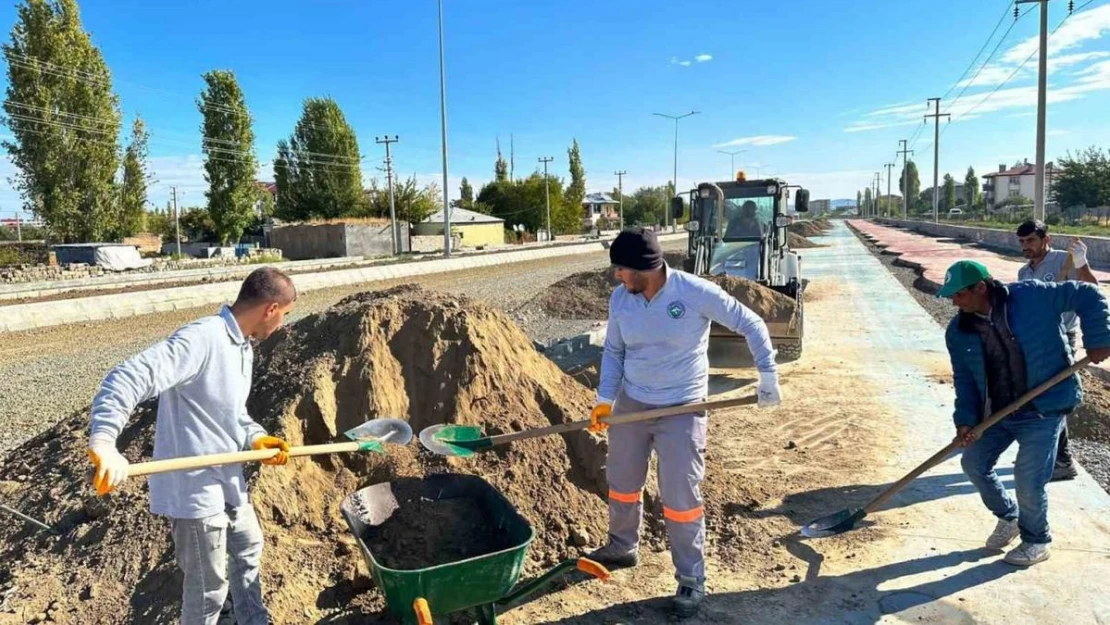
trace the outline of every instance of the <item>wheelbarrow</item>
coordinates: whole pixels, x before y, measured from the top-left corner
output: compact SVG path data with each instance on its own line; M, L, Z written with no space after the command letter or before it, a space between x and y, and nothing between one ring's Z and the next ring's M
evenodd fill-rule
M363 488L345 498L340 507L342 514L359 545L373 579L385 597L387 609L401 618L404 625L433 625L435 617L468 610L480 625L496 625L498 610L510 609L573 568L603 580L608 578L609 572L600 564L584 558L565 560L534 580L517 585L528 548L534 537L534 531L528 522L499 491L478 476L446 473L430 475L424 478L404 478ZM497 551L454 561L406 570L386 567L382 554L375 554L370 547L376 532L406 503L395 496L394 489L402 486L409 488L418 487L421 498L430 501L468 499L486 517L480 521L496 528L507 546Z

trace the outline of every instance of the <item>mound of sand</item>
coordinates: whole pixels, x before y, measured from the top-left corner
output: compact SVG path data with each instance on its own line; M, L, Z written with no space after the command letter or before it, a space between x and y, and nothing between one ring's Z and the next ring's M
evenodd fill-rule
M576 273L555 283L541 296L541 304L549 315L562 319L583 319L598 320L608 318L608 306L611 295L618 283L611 270ZM793 322L796 311L795 302L790 298L753 281L736 277L714 276L709 278L722 287L732 296L766 320L787 323Z
M816 243L801 235L791 232L787 232L788 246L792 249L801 249L822 247L826 247Z
M831 224L826 220L808 220L806 221L796 221L788 226L788 231L804 237L820 236L826 234L829 229L831 229Z
M536 352L527 336L501 312L464 299L404 286L382 292L359 294L281 331L258 349L255 382L249 405L253 418L294 445L330 442L366 419L388 416L408 419L415 432L435 423L481 424L490 435L582 419L589 411L593 394ZM569 538L575 534L581 542L600 543L605 535L604 440L583 432L522 442L464 459L438 457L421 450L416 440L406 446L388 445L388 454L343 455L298 459L283 467L248 467L252 496L266 535L263 568L266 601L278 623L335 622L378 623L383 602L379 594L364 592L370 585L361 557L338 510L344 496L368 484L447 471L478 474L500 489L537 530L525 569L529 574L580 551ZM7 601L29 616L59 602L51 617L58 623L160 623L177 621L180 576L175 566L167 521L149 514L146 481L134 478L108 498L91 497L86 476L87 411L81 411L10 453L0 469L0 498L56 527L61 534L54 538L7 515L0 515L0 588L15 585ZM150 403L137 412L119 439L122 451L132 462L150 458L155 407ZM22 616L0 612L0 624L25 622Z

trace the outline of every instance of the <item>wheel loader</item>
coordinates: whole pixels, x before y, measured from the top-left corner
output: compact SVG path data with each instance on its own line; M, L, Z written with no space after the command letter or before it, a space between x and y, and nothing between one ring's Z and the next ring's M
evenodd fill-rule
M688 194L688 202L681 195L673 198L671 210L676 220L682 218L687 202L690 208L690 219L684 226L689 234L687 256L682 267L685 271L704 277L720 275L737 276L757 282L794 300L796 315L791 322L766 320L779 361L794 360L801 356L804 331L803 281L800 255L789 247L787 227L793 218L787 214L787 201L793 188L795 212L808 212L809 192L777 178L747 180L743 172L738 172L736 181L702 183ZM743 344L744 338L715 323L711 327L709 350L710 365L716 367L736 367L751 363L750 353Z

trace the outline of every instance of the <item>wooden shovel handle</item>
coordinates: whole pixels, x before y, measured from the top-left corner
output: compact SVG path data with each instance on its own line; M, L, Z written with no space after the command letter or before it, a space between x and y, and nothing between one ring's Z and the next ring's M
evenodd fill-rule
M971 433L977 438L986 430L1011 414L1043 393L1089 365L1089 358L1085 357L1074 364L1028 392L1007 406L991 415L972 429ZM866 505L863 510L869 514L875 511L894 495L922 474L942 462L960 446L957 440L953 441L910 472Z
M669 416L740 406L753 405L757 403L757 397L753 395L742 397L668 407L639 412L611 416L602 420L606 423L612 425L643 421ZM520 432L491 436L489 445L499 445L521 440L535 438L585 429L591 425L591 420L579 421L526 430Z
M279 449L253 450L203 455L168 459L131 464L128 468L128 477L135 477L184 470L189 470L229 464L266 460L278 455ZM357 441L316 445L291 447L288 456L293 457L351 452L358 451L361 443Z

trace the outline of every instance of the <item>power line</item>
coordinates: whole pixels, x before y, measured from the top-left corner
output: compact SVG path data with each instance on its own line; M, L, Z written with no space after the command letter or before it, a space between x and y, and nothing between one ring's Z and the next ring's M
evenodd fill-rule
M978 60L1000 27L1002 23L1010 14L1011 0L1007 0L1003 12L991 33L968 66L957 80L942 97L946 99L961 81L966 77L968 73ZM990 57L984 62L984 66L989 61ZM1003 39L1006 39L1004 34Z
M1016 17L990 54L980 67L973 77L966 82L961 90L953 100L950 106L954 106L978 77L990 62L1006 40L1018 22L1034 9L1030 8Z

